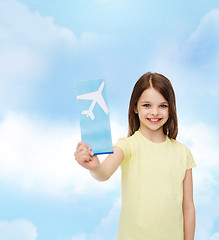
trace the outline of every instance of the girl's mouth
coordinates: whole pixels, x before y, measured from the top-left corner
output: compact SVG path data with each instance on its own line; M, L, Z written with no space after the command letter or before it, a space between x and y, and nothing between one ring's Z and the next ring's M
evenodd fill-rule
M161 121L163 119L161 118L147 118L147 120L153 123L157 123Z

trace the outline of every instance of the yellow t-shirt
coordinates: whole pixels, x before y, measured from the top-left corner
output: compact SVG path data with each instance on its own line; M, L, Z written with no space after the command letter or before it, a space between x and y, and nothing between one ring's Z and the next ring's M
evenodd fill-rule
M156 143L152 142L146 138L137 130L131 137L119 139L115 145L121 148L124 154L124 158L121 164L122 174L122 207L120 216L117 240L183 240L183 214L182 210L183 190L183 182L186 170L196 166L190 150L184 145L172 139L166 138L165 142L161 143Z

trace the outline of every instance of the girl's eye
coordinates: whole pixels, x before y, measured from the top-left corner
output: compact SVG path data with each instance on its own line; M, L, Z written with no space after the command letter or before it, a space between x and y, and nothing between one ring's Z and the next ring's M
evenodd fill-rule
M145 107L150 107L150 104L144 104Z
M159 106L162 108L167 108L169 106L167 105L163 104Z

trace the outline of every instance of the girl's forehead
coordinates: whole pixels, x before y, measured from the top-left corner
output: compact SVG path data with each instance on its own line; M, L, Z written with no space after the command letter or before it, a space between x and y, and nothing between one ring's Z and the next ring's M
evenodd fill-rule
M162 102L166 102L166 100L160 92L153 88L149 88L145 90L144 90L139 99L141 101L149 101Z

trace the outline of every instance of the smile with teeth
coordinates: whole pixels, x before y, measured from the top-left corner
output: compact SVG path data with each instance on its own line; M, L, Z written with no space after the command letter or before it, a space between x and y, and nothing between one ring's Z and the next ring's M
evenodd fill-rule
M155 123L159 122L163 119L161 118L147 118L148 121Z

